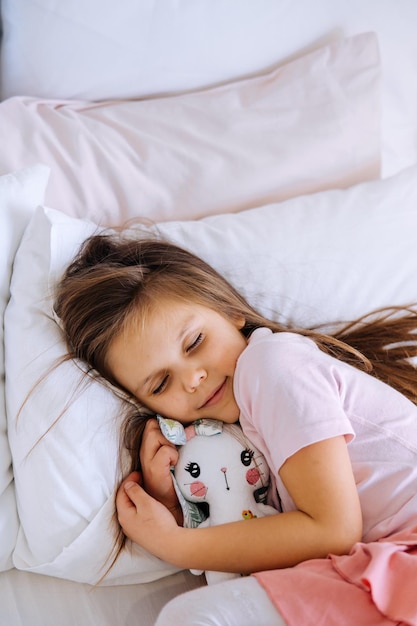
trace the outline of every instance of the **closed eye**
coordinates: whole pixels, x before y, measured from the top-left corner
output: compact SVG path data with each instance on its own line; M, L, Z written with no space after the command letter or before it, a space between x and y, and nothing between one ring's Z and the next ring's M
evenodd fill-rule
M152 395L157 395L163 392L167 385L168 381L168 375L166 375L162 380L158 386L152 391Z
M190 352L199 346L203 339L203 334L201 333L199 333L195 340L186 348L186 353Z

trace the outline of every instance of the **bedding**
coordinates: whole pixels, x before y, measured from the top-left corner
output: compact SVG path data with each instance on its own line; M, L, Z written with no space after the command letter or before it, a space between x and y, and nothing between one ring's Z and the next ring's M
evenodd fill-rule
M173 596L204 583L203 578L176 571L139 550L124 554L102 588L90 587L102 573L112 542L110 522L113 506L113 492L121 471L116 462L118 403L108 390L95 384L77 390L78 372L72 367L58 368L36 384L64 349L59 328L51 313L50 286L84 236L104 226L113 226L137 216L147 217L148 227L195 251L223 270L262 311L303 325L353 317L376 306L414 300L417 140L417 3L413 0L352 0L348 3L270 0L187 3L169 0L161 7L153 0L143 2L98 0L55 2L51 0L0 0L3 33L0 49L0 217L2 268L2 315L9 298L9 279L13 268L13 291L6 317L6 390L2 383L0 403L7 392L8 432L3 411L0 415L0 568L0 602L0 623L17 626L138 624L152 626L161 607ZM16 424L17 411L35 383L35 387ZM64 408L64 415L41 440L46 428ZM13 453L14 489L8 435Z
M89 585L13 569L7 572L0 572L0 623L5 626L128 626L152 626L162 606L169 600L182 592L196 588L204 583L202 577L183 571L153 582L136 585L99 586L95 587Z
M7 435L7 424L5 408L4 385L5 372L4 363L3 316L10 294L10 282L13 260L24 230L36 206L44 201L46 187L49 175L49 171L46 166L40 165L35 167L6 175L0 177L0 234L1 302L0 361L1 373L0 396L0 549L0 571L12 568L12 554L15 544L19 525L16 508L10 452Z
M6 388L9 440L12 453L21 528L13 555L17 568L94 584L104 572L105 558L112 548L111 518L114 508L114 493L120 479L117 462L118 452L117 430L122 406L109 389L94 381L85 390L79 385L83 375L73 363L53 367L67 351L53 309L53 287L84 239L101 229L92 222L70 217L55 209L39 206L25 232L15 258L10 301L5 314ZM224 275L265 315L297 325L331 324L333 320L350 320L382 306L411 304L417 301L415 239L417 224L417 167L412 167L388 179L366 182L345 190L329 190L237 213L136 227L138 236L158 234L200 255ZM124 552L103 583L143 582L172 573L173 569L134 546L132 552ZM42 485L42 502L39 502L39 485Z
M292 624L320 623L323 613L323 605L326 605L326 623L344 626L368 626L373 623L382 626L406 625L413 626L417 623L415 591L417 544L417 528L413 527L370 544L362 543L356 544L349 555L332 555L326 559L315 559L301 563L287 571L264 572L256 576L287 622ZM291 593L295 588L300 589L308 588L311 595L308 604L290 602ZM339 606L325 600L330 597L340 598Z
M191 3L175 0L166 0L162 8L158 0L144 0L139 3L128 0L121 0L114 10L112 0L89 0L81 5L75 0L59 3L48 0L2 0L4 28L1 74L1 95L3 99L17 95L57 99L96 100L146 98L200 89L256 74L339 38L371 30L378 32L384 73L382 100L384 122L382 133L383 175L387 176L413 163L417 158L417 82L412 79L417 67L417 40L415 36L417 6L414 0L350 0L349 4L327 0L296 0L292 2L281 0L227 0L201 0Z
M44 101L32 98L12 98L0 104L0 134L11 148L0 154L0 172L39 161L51 166L51 179L46 198L48 204L76 217L87 216L104 225L119 224L139 215L154 220L187 219L240 210L297 195L334 187L344 187L380 175L380 67L378 43L375 34L369 33L337 41L267 73L212 89L175 96L138 101L82 102Z

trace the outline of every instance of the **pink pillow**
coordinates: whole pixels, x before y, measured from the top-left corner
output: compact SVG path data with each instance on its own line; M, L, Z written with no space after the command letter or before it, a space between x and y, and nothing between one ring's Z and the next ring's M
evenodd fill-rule
M102 225L111 225L139 216L158 221L193 218L245 209L329 188L344 187L378 176L380 161L380 68L376 34L368 33L341 40L310 53L266 74L207 90L162 98L132 101L109 101L98 103L42 100L26 97L12 98L0 103L0 136L7 149L0 153L0 173L41 162L50 165L52 172L45 202L75 217L89 218Z

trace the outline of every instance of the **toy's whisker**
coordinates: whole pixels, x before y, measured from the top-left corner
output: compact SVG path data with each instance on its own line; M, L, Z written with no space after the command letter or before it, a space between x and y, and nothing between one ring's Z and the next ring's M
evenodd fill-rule
M261 481L262 485L268 484L264 482L263 478L265 475L265 473L266 472L262 471L261 467L264 463L264 460L258 460L263 458L261 456L257 456L259 457L253 459L255 465L259 472L259 478Z

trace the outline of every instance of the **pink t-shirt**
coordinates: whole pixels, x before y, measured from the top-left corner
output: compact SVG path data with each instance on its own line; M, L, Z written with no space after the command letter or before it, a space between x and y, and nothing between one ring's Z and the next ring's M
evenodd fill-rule
M364 527L363 540L367 542L374 541L417 523L417 407L402 395L381 381L321 351L312 340L290 332L274 333L263 327L253 333L246 348L238 360L234 381L235 396L241 410L240 421L244 432L263 453L276 480L271 493L273 503L278 506L277 489L283 511L294 510L295 506L277 473L285 460L303 447L328 438L345 435L361 503Z

